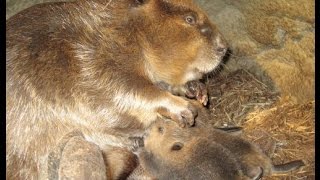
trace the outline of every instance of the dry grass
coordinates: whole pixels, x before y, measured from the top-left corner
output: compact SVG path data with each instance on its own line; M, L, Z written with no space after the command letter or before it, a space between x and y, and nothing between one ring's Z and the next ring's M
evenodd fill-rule
M305 161L306 166L288 175L279 175L267 178L265 179L314 179L315 171L315 146L314 135L315 131L314 120L315 122L314 113L314 101L304 104L293 104L286 100L282 100L274 105L273 107L267 110L258 110L248 115L244 127L245 136L262 147L266 144L266 139L273 140L275 145L274 149L274 153L269 153L276 164L284 163L293 160L301 159ZM268 132L268 135L263 136L263 135L257 136L261 132Z
M220 75L213 79L210 79L207 83L209 90L210 98L210 108L214 121L212 123L218 126L227 124L230 125L244 126L244 137L259 145L266 154L270 156L275 164L281 164L293 160L302 159L306 164L306 166L296 171L286 174L281 174L270 177L265 177L262 179L314 179L315 170L314 121L314 101L303 104L293 104L290 98L280 98L278 93L273 88L266 85L259 80L250 73L244 70L240 70L224 76Z
M222 125L226 123L232 125L242 125L244 119L248 113L258 108L263 109L270 107L278 98L279 93L275 91L273 87L270 87L263 83L250 73L244 70L239 70L234 72L227 75L219 75L208 81L207 84L209 90L210 102L209 109L210 109L215 120L215 125Z

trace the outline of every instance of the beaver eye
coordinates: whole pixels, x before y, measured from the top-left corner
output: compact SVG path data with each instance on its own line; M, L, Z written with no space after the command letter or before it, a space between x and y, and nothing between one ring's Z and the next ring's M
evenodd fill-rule
M186 17L185 15L185 20L187 23L192 25L196 23L196 18L195 17L191 15L187 15Z
M158 127L158 132L162 134L163 134L163 127Z
M183 148L183 144L179 142L178 142L174 143L174 144L171 148L171 150L176 151L178 151L182 149Z

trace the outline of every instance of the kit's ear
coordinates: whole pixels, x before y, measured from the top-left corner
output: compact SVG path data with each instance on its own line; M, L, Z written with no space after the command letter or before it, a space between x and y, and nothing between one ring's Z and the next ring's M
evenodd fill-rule
M175 142L171 148L172 151L178 151L182 149L183 148L183 144L179 142L176 142L176 144Z

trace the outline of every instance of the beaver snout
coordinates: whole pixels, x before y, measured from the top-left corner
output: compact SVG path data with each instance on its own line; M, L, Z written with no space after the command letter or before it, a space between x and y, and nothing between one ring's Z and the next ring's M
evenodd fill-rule
M212 41L215 48L214 51L215 49L216 54L220 56L224 56L228 48L228 45L224 37L223 36L216 28L212 27L213 26L209 24L205 24L201 26L200 27L200 31L202 35L207 37L210 41Z
M215 48L216 53L220 56L224 56L225 55L228 48L228 45L226 41L220 33L215 39L216 49Z
M218 55L223 56L226 54L227 48L225 47L218 47L216 50Z

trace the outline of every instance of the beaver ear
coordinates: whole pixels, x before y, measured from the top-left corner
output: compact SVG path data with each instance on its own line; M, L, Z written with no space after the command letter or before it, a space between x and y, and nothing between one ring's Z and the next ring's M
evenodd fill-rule
M183 148L183 144L179 142L178 142L174 143L174 144L171 148L171 150L176 151L178 151L182 149Z

